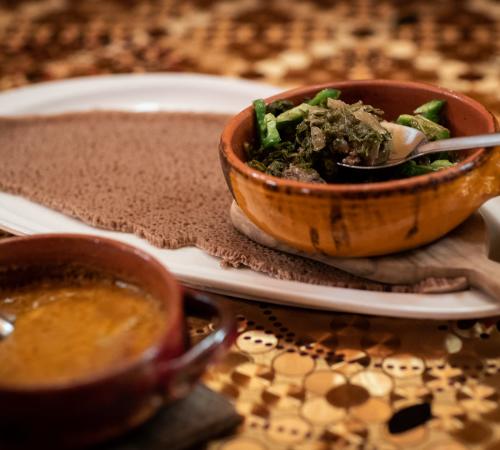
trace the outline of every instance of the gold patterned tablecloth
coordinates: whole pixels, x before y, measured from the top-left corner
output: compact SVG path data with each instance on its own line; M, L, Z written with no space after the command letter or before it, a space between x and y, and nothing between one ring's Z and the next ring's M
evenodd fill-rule
M398 0L308 0L235 0L231 1L189 0L183 1L85 0L0 0L0 90L36 82L85 75L127 72L164 71L192 71L249 78L274 83L284 87L333 80L376 77L381 78L423 80L465 92L486 104L494 112L500 116L500 2L496 0L421 0L417 2ZM235 435L209 444L209 448L226 450L363 448L368 449L500 449L500 406L497 389L500 385L500 341L498 320L444 322L401 320L302 310L260 303L226 299L238 315L239 337L229 356L205 375L206 385L233 398L238 410L246 419ZM210 331L209 324L193 322L192 335L200 338Z

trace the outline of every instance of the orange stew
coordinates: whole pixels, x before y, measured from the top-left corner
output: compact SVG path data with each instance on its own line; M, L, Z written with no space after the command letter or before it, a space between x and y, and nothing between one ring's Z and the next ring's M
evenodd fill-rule
M136 359L157 340L163 330L164 316L161 303L134 286L106 279L75 283L48 281L18 290L0 291L0 314L9 317L15 317L13 333L0 341L0 384L21 387L31 385L43 385L69 382L95 375Z

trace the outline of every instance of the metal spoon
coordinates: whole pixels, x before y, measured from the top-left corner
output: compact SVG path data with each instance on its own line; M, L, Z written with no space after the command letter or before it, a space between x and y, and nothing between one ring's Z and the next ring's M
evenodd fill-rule
M426 137L420 130L389 122L382 122L381 125L392 133L393 141L393 149L388 161L383 164L371 166L363 166L338 163L341 166L354 169L371 170L393 167L421 156L436 153L448 151L457 151L461 150L500 145L500 133L494 133L456 138L445 139L432 142L427 141Z
M0 315L0 340L9 336L14 330L14 326L12 322L5 316L1 314Z

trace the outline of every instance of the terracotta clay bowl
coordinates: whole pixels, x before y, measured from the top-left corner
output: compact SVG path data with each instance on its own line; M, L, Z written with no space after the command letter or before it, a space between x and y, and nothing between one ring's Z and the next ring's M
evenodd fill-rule
M222 134L220 144L220 159L225 178L234 198L247 217L261 229L285 244L305 252L348 257L361 257L387 254L413 248L430 242L444 235L462 222L486 200L500 194L500 149L479 149L470 151L457 165L445 170L411 178L369 183L335 184L315 184L277 178L253 169L245 164L244 142L253 142L257 133L253 110L251 106L230 119ZM479 103L468 97L449 90L421 83L381 80L368 80L331 83L294 89L266 99L267 103L280 99L288 99L297 104L324 88L331 87L342 90L341 99L349 103L359 100L383 109L387 120L393 120L403 113L410 113L418 106L434 98L444 99L448 102L444 113L453 137L494 132L496 128L495 118Z
M9 239L0 242L0 283L17 275L21 267L25 273L50 273L71 265L88 268L139 286L165 305L165 328L159 339L137 358L87 379L61 384L21 387L0 386L0 449L77 448L105 440L131 429L151 417L161 406L187 394L209 363L222 354L234 340L236 333L232 314L220 306L215 299L194 291L184 290L161 264L145 253L122 243L92 236L52 234ZM215 330L194 346L190 347L185 321L187 313L205 317L217 317Z

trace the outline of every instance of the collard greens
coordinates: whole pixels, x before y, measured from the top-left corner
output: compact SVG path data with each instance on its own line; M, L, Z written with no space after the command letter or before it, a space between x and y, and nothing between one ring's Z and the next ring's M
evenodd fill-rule
M246 144L248 166L271 175L300 181L321 183L347 181L337 163L341 162L353 165L375 165L382 164L388 160L392 149L392 140L390 132L381 125L383 111L370 105L365 105L360 101L353 104L348 104L338 99L340 92L334 89L326 89L319 92L310 101L295 105L285 99L266 105L263 100L254 100L254 105L259 134L258 144ZM421 129L431 140L449 137L448 130L432 120L438 121L444 101L433 100L416 109L413 115L404 115L406 121L405 125ZM451 165L446 156L440 155L440 163L434 165L430 160L413 162L400 168L398 176L413 176L445 168Z

